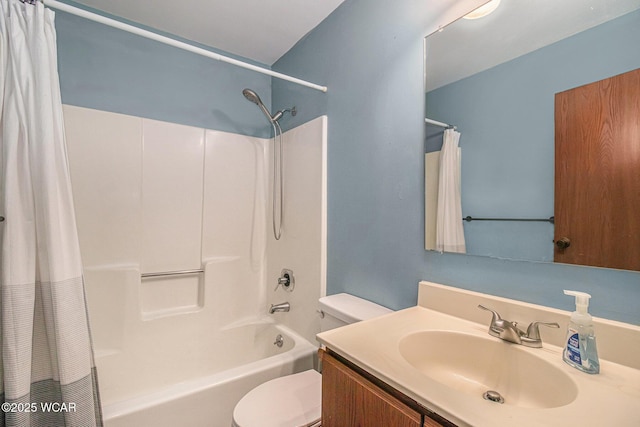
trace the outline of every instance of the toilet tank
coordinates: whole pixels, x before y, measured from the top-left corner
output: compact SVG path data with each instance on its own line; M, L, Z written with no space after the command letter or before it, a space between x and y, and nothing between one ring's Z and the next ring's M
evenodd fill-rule
M323 315L320 323L321 331L325 331L350 324L380 316L392 312L392 310L369 301L346 293L341 293L320 298L319 301L319 307Z

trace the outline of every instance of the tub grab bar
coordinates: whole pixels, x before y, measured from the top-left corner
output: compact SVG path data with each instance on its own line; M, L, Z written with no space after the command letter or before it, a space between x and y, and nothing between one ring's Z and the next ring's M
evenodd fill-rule
M192 270L187 270L171 271L163 272L147 273L143 273L141 274L141 278L157 277L167 276L180 275L193 274L197 274L204 273L204 269L194 269Z

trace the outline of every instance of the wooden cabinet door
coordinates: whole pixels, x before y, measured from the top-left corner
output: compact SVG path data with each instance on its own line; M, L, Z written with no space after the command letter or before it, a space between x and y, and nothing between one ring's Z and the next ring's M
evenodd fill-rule
M323 364L322 381L322 427L422 427L421 415L343 364L325 352L322 357Z
M555 248L554 261L566 263L633 270L640 270L640 68L623 74L556 94L555 103L555 242L566 237L571 244L565 249Z

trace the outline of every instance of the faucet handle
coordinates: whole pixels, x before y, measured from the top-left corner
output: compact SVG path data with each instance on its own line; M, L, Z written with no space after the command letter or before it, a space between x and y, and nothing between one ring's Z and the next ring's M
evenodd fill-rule
M478 308L488 311L492 313L492 318L491 323L492 325L501 320L502 320L501 316L495 311L482 305L478 305Z
M278 287L282 286L282 287L286 289L287 286L289 286L289 279L284 277L283 277L278 278L278 279L276 287L274 288L274 292L277 291Z
M499 337L504 330L507 322L501 318L500 314L493 310L482 305L478 305L478 308L488 311L492 313L492 318L489 327L489 334Z
M295 280L293 275L293 271L289 269L282 269L281 274L277 281L277 284L274 291L277 291L278 287L282 286L285 291L292 292L294 288L295 284Z
M498 312L478 304L478 308L488 311L492 313L492 318L489 327L488 334L510 342L520 344L522 343L522 337L524 336L524 332L517 327L517 322L512 322L501 318Z
M559 324L555 322L550 323L546 322L531 322L527 329L526 337L530 339L536 340L540 340L539 325L555 328L560 328Z

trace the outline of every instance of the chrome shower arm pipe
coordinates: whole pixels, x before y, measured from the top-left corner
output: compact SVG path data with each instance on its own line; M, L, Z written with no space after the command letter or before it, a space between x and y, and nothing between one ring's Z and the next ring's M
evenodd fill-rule
M276 111L276 112L271 118L272 121L277 123L280 118L284 115L284 111Z
M291 116L296 116L297 112L296 108L295 106L291 107L293 108L276 111L272 117L272 120L278 122L283 116L287 112L291 114Z

